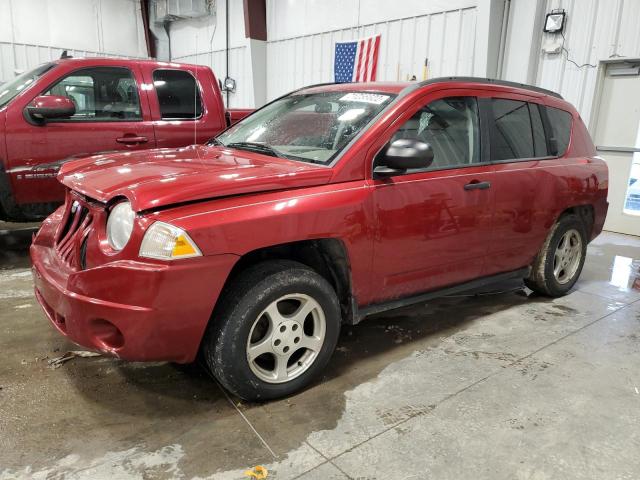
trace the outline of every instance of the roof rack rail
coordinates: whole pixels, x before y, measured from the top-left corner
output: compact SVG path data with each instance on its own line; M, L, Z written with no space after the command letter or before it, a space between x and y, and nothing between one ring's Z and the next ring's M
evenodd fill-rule
M557 98L564 99L559 93L539 87L531 85L508 81L496 79L477 77L459 77L453 76L451 77L440 77L427 80L420 82L418 86L424 86L444 82L468 82L490 84L524 89L556 97Z

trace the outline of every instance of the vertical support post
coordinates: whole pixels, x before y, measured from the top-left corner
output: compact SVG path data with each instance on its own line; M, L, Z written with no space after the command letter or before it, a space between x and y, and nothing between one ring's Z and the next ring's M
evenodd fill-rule
M266 49L267 32L266 19L266 4L265 0L244 0L244 5L245 36L249 39L248 46L251 66L254 106L258 107L267 102L266 82L267 78Z

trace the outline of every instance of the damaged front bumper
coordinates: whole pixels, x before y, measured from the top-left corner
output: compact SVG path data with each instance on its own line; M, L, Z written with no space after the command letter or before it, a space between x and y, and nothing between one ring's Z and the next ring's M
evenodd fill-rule
M30 250L36 297L53 326L72 341L85 347L132 361L173 361L184 364L194 360L217 298L230 271L238 258L233 255L220 255L200 257L173 262L148 262L135 259L114 261L92 268L73 267L62 259L54 244L55 232L63 213L59 210L44 222L33 242Z

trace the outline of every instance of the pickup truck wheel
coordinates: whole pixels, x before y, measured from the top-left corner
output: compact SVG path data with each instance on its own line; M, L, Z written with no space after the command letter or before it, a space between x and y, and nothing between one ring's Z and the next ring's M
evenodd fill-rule
M577 215L565 215L554 226L533 263L530 276L525 280L525 284L532 290L541 294L554 297L565 295L573 286L579 277L585 261L587 242L584 224Z
M268 261L247 269L223 292L202 345L205 362L212 373L224 387L243 399L251 401L272 399L288 395L305 387L323 370L335 349L341 324L340 309L336 294L327 280L303 264L290 261Z

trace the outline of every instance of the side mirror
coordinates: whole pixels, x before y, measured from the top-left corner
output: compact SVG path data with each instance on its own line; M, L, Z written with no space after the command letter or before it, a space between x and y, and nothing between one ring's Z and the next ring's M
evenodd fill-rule
M374 171L375 174L385 176L404 172L409 169L418 169L427 168L432 164L434 157L433 150L430 144L414 139L399 139L392 142L380 155L377 160L377 165Z
M38 96L25 108L32 119L38 122L43 122L49 119L61 119L68 118L74 115L76 111L74 102L69 97L52 95L48 95L44 96Z

